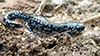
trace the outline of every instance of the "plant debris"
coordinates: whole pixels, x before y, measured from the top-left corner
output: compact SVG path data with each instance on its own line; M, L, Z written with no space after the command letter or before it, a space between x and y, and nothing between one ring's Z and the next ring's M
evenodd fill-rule
M1 6L0 7L0 56L100 56L100 18L100 1L96 0L67 0L69 1L58 0L52 1L54 0L48 1L50 0L42 0L44 1L38 0L40 1L36 0L0 0L0 5L3 5ZM66 35L65 32L61 33L58 33L54 35L50 36L43 36L41 33L39 36L35 36L30 33L31 32L27 30L23 22L24 21L18 20L19 21L14 20L19 23L20 23L25 27L19 29L15 28L8 27L4 24L3 19L4 14L7 12L11 11L13 10L17 10L33 14L37 14L42 16L53 22L58 22L75 21L79 21L85 25L85 30L80 33L77 33L73 38L69 35ZM61 2L60 4L55 2L56 1ZM4 2L1 2L2 1Z

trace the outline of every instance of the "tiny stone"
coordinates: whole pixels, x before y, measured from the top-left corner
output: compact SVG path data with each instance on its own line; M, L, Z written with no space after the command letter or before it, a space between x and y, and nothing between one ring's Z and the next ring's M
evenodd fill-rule
M12 39L12 37L7 37L6 40L8 40Z
M94 31L99 30L100 30L100 28L99 27L95 27L94 30Z
M23 41L25 41L25 38L23 37L20 39Z
M56 54L55 50L52 54L56 55Z
M25 50L25 46L21 46L23 50L24 48Z
M80 5L78 6L82 7L86 7L91 5L92 3L91 2L87 0L84 0L78 4Z
M17 38L20 38L21 36L22 35L18 35Z
M20 50L19 48L18 53L23 53L24 52L21 48Z

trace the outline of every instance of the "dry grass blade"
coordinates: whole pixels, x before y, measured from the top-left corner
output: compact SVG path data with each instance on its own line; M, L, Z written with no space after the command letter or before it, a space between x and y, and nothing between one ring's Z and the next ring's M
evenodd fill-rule
M79 22L83 23L88 22L92 20L95 20L100 18L100 13L99 15L93 16L89 18L85 19Z

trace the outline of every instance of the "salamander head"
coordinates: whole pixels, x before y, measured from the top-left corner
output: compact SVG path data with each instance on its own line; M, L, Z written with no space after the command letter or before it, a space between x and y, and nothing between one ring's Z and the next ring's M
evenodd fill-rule
M68 22L62 23L68 26L67 27L71 30L73 30L79 32L83 31L85 27L84 26L83 24L78 21L79 22Z
M84 26L84 25L79 22L78 21L75 27L75 29L79 32L83 31L85 27Z

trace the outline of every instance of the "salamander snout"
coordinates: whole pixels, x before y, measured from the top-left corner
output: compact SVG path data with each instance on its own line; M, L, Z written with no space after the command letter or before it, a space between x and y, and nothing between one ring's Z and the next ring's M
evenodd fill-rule
M84 30L84 28L85 28L83 24L79 23L76 25L76 30L79 32Z

